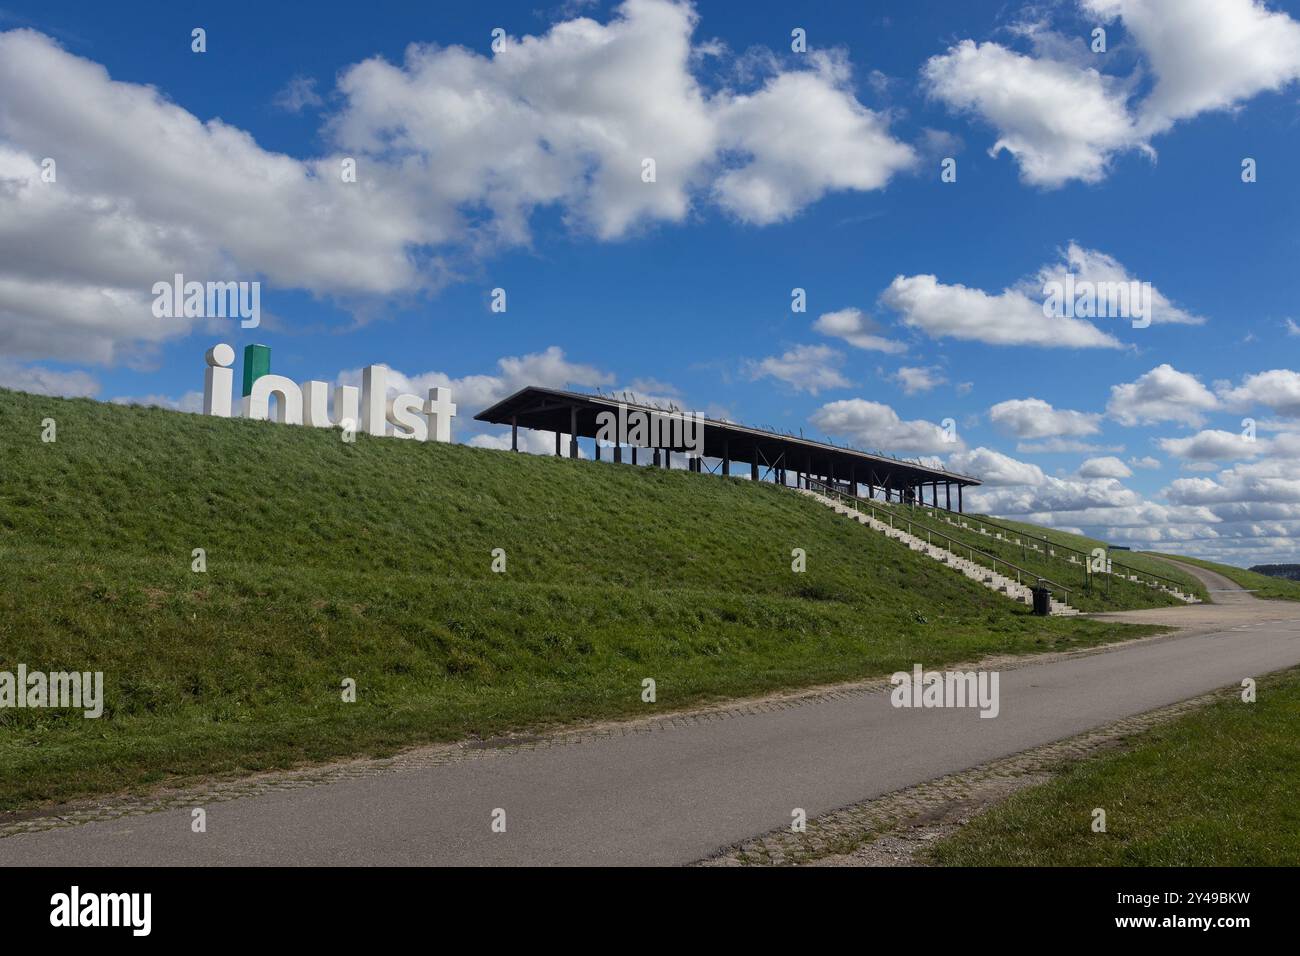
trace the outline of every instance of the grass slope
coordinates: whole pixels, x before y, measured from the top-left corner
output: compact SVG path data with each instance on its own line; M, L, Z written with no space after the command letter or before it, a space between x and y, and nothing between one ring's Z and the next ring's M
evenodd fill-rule
M926 538L926 529L948 537L954 542L989 554L1029 573L1023 583L1032 584L1034 576L1043 577L1069 590L1068 603L1081 611L1096 612L1178 605L1182 603L1172 595L1116 574L1112 576L1094 575L1090 583L1083 564L1070 564L1065 552L1036 551L1028 547L1029 539L1017 539L1008 533L1003 539L980 533L971 521L985 516L971 515L965 519L972 525L966 528L948 523L931 511L911 508L904 505L872 503L875 509L894 515L898 526ZM996 519L998 523L1059 543L1064 543L1032 526L1020 525ZM1152 561L1166 577L1170 577L1168 564ZM998 565L997 570L1014 578L1017 574L1004 565ZM932 536L933 543L952 548L954 544ZM987 566L993 565L989 559L975 555L974 559ZM969 555L958 546L956 551L964 556ZM1055 594L1056 599L1065 599L1065 594ZM1070 543L1069 547L1082 548L1080 544ZM1180 576L1191 580L1191 576L1182 572Z
M1203 584L1187 572L1172 566L1149 553L1141 552L1116 550L1109 552L1112 561L1132 567L1138 570L1172 579L1180 584L1185 593L1193 593L1205 601L1209 595ZM1053 529L1030 523L997 518L999 523L1041 536L1060 545L1091 553L1094 548L1107 548L1107 542L1080 534ZM1112 581L1112 586L1118 582Z
M1208 569L1219 573L1241 586L1255 591L1258 598L1266 599L1300 600L1300 581L1272 577L1237 567L1204 560L1176 555L1158 555L1153 552L1146 557L1157 562L1162 557Z
M1044 620L956 574L793 493L740 480L362 436L349 445L336 432L0 392L0 669L104 671L106 708L99 721L61 710L0 709L0 810L210 772L240 772L585 718L650 713L708 699L881 674L982 656L1091 645L1147 632L1085 620ZM807 573L791 573L791 548L807 550ZM657 680L657 704L641 703L642 679ZM207 549L207 573L190 571L194 548ZM494 548L507 552L506 574L489 570ZM44 418L57 421L57 442L39 440ZM341 701L343 679L357 681L357 703Z
M1300 737L1300 670L1259 681L1257 702L1247 705L1236 695L1138 737L1132 749L1075 764L1051 783L1014 795L933 848L932 861L945 865L1135 866L1300 865L1300 762L1297 758L1297 741ZM1093 808L1106 810L1107 833L1091 831Z

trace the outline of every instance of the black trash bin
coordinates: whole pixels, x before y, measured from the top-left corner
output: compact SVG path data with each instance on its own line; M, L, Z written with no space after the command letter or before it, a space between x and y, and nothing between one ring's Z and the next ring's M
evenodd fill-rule
M1033 612L1035 615L1046 616L1050 615L1051 590L1040 583L1032 588Z

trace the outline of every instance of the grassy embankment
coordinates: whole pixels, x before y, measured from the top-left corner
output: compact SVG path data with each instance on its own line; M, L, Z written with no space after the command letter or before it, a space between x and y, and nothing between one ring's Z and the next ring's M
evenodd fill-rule
M97 721L63 710L0 709L0 810L218 772L237 773L590 718L643 715L707 700L876 675L980 657L1093 645L1148 632L1080 619L1042 619L946 568L792 493L742 480L361 436L349 445L336 432L0 392L0 669L103 671L107 705ZM791 548L807 550L807 573L791 573ZM657 704L641 703L642 679L657 680ZM41 421L57 421L57 442L41 443ZM495 548L507 552L507 573L490 571ZM190 570L195 548L206 549L207 573ZM343 679L356 680L357 702L341 701Z
M1137 737L1129 749L1072 765L1050 783L1020 793L972 821L957 834L935 846L931 862L946 865L1115 866L1294 866L1300 864L1300 751L1300 669L1260 680L1255 703L1243 703L1238 694ZM1092 832L1093 808L1106 810L1106 833Z
M1186 593L1194 593L1203 600L1207 599L1207 590L1196 578L1184 570L1174 567L1145 552L1113 550L1109 552L1112 560L1140 571L1161 576L1177 582ZM1063 546L1090 553L1096 548L1107 548L1107 542L1083 535L1024 522L1001 519L995 519L1002 523L1029 533L1038 535Z
M987 518L1017 531L1001 533L995 526L989 534L980 533L978 522L984 515L949 516L895 504L887 505L877 502L873 505L885 513L894 514L896 522L911 522L911 531L925 539L927 529L953 539L955 546L934 535L930 538L935 544L955 548L962 556L972 556L961 547L978 549L1029 573L1020 577L1027 584L1033 584L1033 577L1043 577L1069 590L1068 603L1082 611L1091 612L1182 605L1176 597L1142 582L1129 581L1118 568L1115 575L1093 575L1090 583L1083 562L1071 564L1065 550L1054 551L1051 544L1043 544L1038 538L1090 554L1094 547L1105 547L1103 542L1022 523ZM1177 581L1184 589L1205 599L1205 589L1188 574L1151 559L1131 560L1130 552L1112 552L1113 558ZM1013 578L1018 577L1014 570L999 564L996 570ZM976 553L972 559L987 566L994 564ZM1060 593L1053 595L1059 600L1066 596ZM951 517L955 524L947 522L943 517ZM898 525L907 531L909 524Z

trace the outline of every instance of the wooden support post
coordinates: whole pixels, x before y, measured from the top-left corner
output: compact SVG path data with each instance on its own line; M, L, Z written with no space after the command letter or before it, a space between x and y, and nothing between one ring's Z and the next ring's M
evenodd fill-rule
M561 449L562 433L557 430L555 434L555 454L558 458L562 455Z
M614 455L613 459L615 463L622 463L623 457L622 452L624 447L620 444L616 444L614 447Z
M754 444L751 456L751 480L757 483L760 479L759 472L759 465L758 461L759 457L758 446Z
M958 513L964 513L962 499L962 495L963 485L959 482L957 487L958 493Z
M661 451L657 446L654 450L653 459L653 466L657 468L661 466L662 463L661 458Z
M594 450L594 458L597 462L601 460L601 447L599 444L598 440L593 440Z
M951 482L945 482L945 506L946 510L951 511Z
M512 451L518 452L518 433L517 416L512 415L511 419L512 433Z
M634 445L631 448L631 462L634 466L638 464L638 447Z
M578 441L576 433L577 427L577 408L575 406L570 408L571 414L570 450L570 458L575 459L579 457L579 450Z

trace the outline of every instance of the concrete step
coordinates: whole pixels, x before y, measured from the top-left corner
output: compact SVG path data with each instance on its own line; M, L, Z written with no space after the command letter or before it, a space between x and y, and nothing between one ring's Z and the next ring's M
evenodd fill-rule
M962 557L943 547L825 496L803 489L793 489L831 508L838 514L844 515L874 531L908 546L910 550L924 554L930 558L955 569L972 579L1018 603L1032 605L1032 589L971 559ZM1049 611L1054 616L1078 614L1078 610L1053 599ZM1012 540L998 533L997 538L1001 540ZM987 536L988 532L981 527L980 532ZM1042 551L1035 545L1030 545L1035 551ZM955 524L951 518L945 518L951 524ZM970 527L962 521L961 527Z

